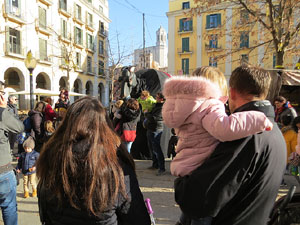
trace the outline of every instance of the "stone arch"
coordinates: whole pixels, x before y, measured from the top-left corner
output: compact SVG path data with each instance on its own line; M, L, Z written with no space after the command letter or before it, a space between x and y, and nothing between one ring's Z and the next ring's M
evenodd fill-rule
M87 81L85 87L86 91L86 95L91 96L93 96L93 83L91 81Z
M25 90L25 78L23 73L20 69L13 67L9 68L4 72L4 77L5 87L9 87L14 89L17 91L21 91ZM26 109L26 104L25 95L19 95L18 107L21 109Z
M59 81L59 90L61 90L61 88L67 88L67 78L65 77L61 77Z
M105 92L105 88L103 84L103 83L100 82L98 85L98 97L102 104L103 102L104 104Z
M82 93L82 88L83 90L82 86L82 82L78 77L74 82L73 88L74 92L78 93ZM74 101L80 98L79 97L79 96L74 96Z
M40 88L44 89L51 90L51 80L50 80L48 75L45 73L42 72L38 74L36 78L36 88Z
M23 73L17 68L12 67L7 69L4 74L5 85L6 87L10 87L18 91L24 90L25 88L25 79Z

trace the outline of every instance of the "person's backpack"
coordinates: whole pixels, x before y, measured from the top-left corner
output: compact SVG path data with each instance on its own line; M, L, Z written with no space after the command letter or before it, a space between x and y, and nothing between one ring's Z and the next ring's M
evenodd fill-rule
M32 128L31 121L31 119L29 115L23 122L25 130L26 133L30 133Z

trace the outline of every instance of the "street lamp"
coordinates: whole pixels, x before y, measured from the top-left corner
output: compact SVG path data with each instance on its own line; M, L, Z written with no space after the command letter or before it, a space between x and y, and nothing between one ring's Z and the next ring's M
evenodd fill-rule
M26 67L29 71L30 75L30 109L32 110L34 107L33 90L33 77L32 73L35 68L37 64L37 60L32 56L31 50L29 51L28 52L24 62Z

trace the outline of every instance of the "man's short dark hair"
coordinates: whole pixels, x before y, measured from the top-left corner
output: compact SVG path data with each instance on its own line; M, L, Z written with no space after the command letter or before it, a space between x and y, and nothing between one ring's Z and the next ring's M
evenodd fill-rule
M239 93L247 95L252 95L259 98L265 98L268 94L271 82L271 76L269 72L261 68L248 65L244 65L237 67L232 73L229 83L230 88L233 88L239 92Z

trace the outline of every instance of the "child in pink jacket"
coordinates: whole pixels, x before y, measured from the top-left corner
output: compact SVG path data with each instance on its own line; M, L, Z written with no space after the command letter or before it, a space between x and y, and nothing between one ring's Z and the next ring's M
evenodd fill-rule
M255 111L241 112L233 114L229 116L225 113L225 108L224 104L227 100L227 84L224 75L217 68L209 67L201 67L202 70L198 77L173 77L167 80L164 85L164 94L166 98L162 113L165 124L169 127L174 128L179 138L176 150L176 155L171 164L171 173L176 176L184 176L189 174L203 163L206 158L210 156L213 151L220 141L230 141L239 139L263 131L268 127L272 128L272 124L263 113ZM209 80L215 80L222 85Z
M236 140L268 129L272 129L273 125L262 112L252 111L234 113L229 116L225 113L225 104L227 100L227 83L224 74L216 68L212 67L200 67L194 73L195 77L186 77L174 76L166 81L164 85L163 93L166 99L162 112L164 122L169 128L174 128L179 139L176 150L176 155L171 164L171 173L176 176L184 176L189 174L203 163L212 153L220 141L222 142ZM192 224L207 224L202 222L197 223Z

